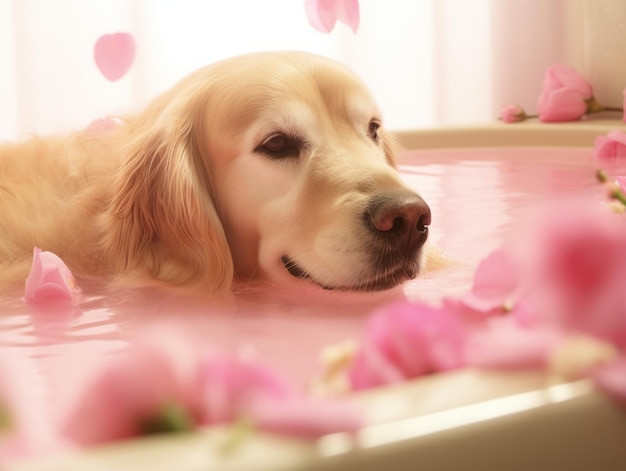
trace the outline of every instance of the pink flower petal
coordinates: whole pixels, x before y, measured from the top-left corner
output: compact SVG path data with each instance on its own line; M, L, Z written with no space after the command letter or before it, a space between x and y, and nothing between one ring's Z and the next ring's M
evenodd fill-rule
M148 328L133 344L129 350L108 358L103 362L93 361L91 376L86 378L60 419L60 428L67 439L82 446L127 439L143 434L148 423L154 423L164 411L174 408L186 414L192 422L198 418L201 396L196 379L197 365L194 347L174 329L164 327L158 328Z
M585 99L590 99L592 96L592 89L589 83L573 68L560 64L554 64L548 68L547 75L551 75L550 80L555 80L549 87L561 88L563 87L577 92Z
M626 158L626 133L614 130L609 132L607 135L602 135L597 137L594 143L594 157L598 159L611 160Z
M561 336L556 331L544 329L525 329L509 318L492 319L484 329L477 329L469 334L465 347L465 361L468 366L493 369L544 368L550 352Z
M443 299L442 304L442 309L454 316L464 325L466 329L478 326L482 326L488 318L501 316L504 314L508 314L500 303L495 304L490 301L486 301L480 298L473 298L470 292L459 298L454 298L448 297Z
M356 34L359 24L360 16L358 0L305 0L305 8L310 24L316 29L327 34L334 28L336 21L341 21L350 27Z
M43 251L38 248L34 248L33 261L31 272L27 278L25 284L25 300L30 303L43 303L53 301L66 301L73 304L77 304L80 298L81 290L77 285L71 272L60 258L51 252Z
M616 130L612 130L607 133L607 137L612 140L624 146L626 146L626 133L622 131Z
M538 104L538 108L539 120L543 122L551 122L572 121L580 119L587 112L587 104L578 92L563 88L552 92L545 97L545 99Z
M626 275L626 227L622 219L601 211L594 205L577 204L572 206L560 207L549 213L544 223L542 223L533 244L534 250L530 264L532 283L528 290L528 300L533 306L532 316L527 319L535 325L549 325L567 330L575 330L611 341L620 342L626 335L626 293L623 286Z
M205 359L201 366L200 373L203 395L202 412L204 424L212 424L237 421L243 418L250 419L257 428L274 433L307 438L314 438L328 433L341 432L355 432L362 424L360 412L353 403L345 401L325 401L309 399L295 394L283 378L252 359L218 354Z
M250 417L259 429L274 433L295 437L308 438L317 438L326 434L342 432L354 433L363 426L362 413L355 403L347 400L327 400L304 398L299 397L280 401L274 400L260 400L249 411Z
M352 29L353 33L356 33L358 29L360 21L360 12L358 0L344 0L340 2L340 6L341 5L338 16L338 19L347 25Z
M461 366L462 360L463 326L454 314L422 304L414 304L406 302L391 305L375 313L366 326L365 337L348 374L353 387L359 389L416 377L433 372L457 368Z
M89 133L96 134L100 134L105 133L119 127L123 120L110 116L108 116L103 118L97 119L93 121L88 125L87 130Z
M594 151L593 156L597 159L614 159L617 154L617 144L615 141L611 140L605 135L601 135L596 138L594 142Z
M58 336L66 332L71 323L84 313L78 306L68 302L64 299L59 300L50 300L44 303L42 302L30 303L28 306L28 311L31 317L33 324L33 330L36 336L41 340L58 340Z
M474 276L473 285L470 292L460 299L467 306L477 311L486 313L496 311L501 313L511 308L517 297L521 282L520 268L510 252L500 249L492 253L479 263Z
M256 361L239 357L222 354L215 354L201 361L200 370L200 377L202 393L202 422L206 424L229 422L238 419L253 403L261 398L270 398L276 400L280 400L292 397L294 393L283 378Z
M133 64L135 56L135 41L132 35L128 33L117 33L102 35L96 42L94 46L94 59L97 66L106 79L112 81L116 81L124 76Z
M390 384L399 383L408 379L404 372L383 355L379 348L371 344L371 342L365 341L357 353L348 372L348 377L352 389L357 390L367 389Z

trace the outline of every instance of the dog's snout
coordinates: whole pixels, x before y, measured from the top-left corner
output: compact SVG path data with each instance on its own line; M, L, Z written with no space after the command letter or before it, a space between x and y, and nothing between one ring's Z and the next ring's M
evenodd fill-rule
M392 193L373 198L367 208L365 216L371 230L385 239L387 243L397 248L409 251L416 250L424 244L428 235L428 227L431 221L431 212L429 207L423 199L414 193Z

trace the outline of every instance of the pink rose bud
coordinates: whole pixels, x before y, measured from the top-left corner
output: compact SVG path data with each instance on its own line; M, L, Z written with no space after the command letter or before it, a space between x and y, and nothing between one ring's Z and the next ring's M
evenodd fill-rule
M573 69L560 64L555 64L548 68L545 74L542 91L537 103L537 108L540 121L545 122L571 121L580 119L588 110L588 100L593 100L592 89L588 82L584 79Z
M32 269L25 282L25 300L30 303L36 303L52 301L67 301L73 304L77 304L79 300L81 291L77 285L71 272L62 260L52 252L44 251L36 247L34 251Z
M509 104L502 107L500 113L500 118L503 122L508 123L512 123L522 121L526 119L526 114L524 110L518 105L513 104Z
M598 136L595 141L594 146L594 157L598 159L613 160L626 158L626 133L620 131L614 130L605 135Z

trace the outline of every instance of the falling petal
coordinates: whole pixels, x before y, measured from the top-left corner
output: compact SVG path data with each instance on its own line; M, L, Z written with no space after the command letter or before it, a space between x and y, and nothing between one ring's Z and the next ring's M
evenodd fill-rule
M327 34L332 31L337 21L341 21L350 27L355 34L358 29L360 20L359 4L357 0L305 0L305 8L310 24L316 29Z

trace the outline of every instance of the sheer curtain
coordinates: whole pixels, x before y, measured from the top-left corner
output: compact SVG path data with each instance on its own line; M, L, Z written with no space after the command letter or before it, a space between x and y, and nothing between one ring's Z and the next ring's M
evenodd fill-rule
M368 83L380 104L389 127L399 129L491 121L497 116L498 107L519 93L521 104L531 108L540 86L543 67L571 55L564 46L569 39L564 18L565 5L579 4L579 0L360 0L360 25L356 33L340 22L329 35L319 32L308 21L302 0L0 0L0 140L19 138L30 133L57 133L84 126L93 120L111 114L133 112L195 68L232 55L258 50L301 49L325 55L346 63ZM94 44L100 36L125 31L135 38L136 52L134 63L125 76L113 82L106 79L94 63Z

